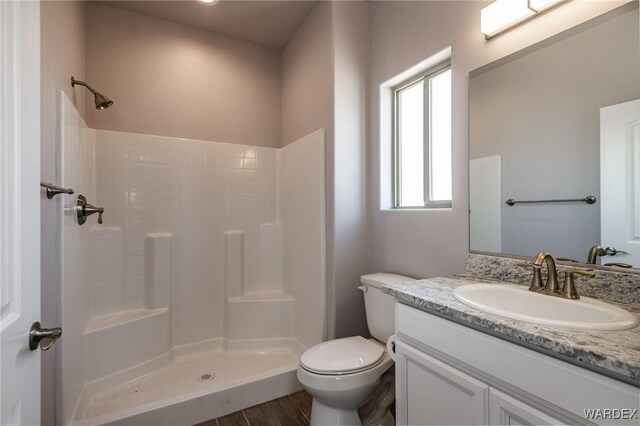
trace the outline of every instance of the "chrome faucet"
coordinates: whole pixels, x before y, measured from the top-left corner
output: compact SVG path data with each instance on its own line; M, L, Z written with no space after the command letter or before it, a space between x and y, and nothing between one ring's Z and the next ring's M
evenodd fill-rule
M590 277L596 276L591 269L571 268L565 272L564 285L561 290L558 281L556 265L554 259L549 253L542 251L535 256L532 261L518 263L518 266L533 268L534 273L529 290L548 295L570 299L579 299L580 297L576 289L573 276L576 274L584 275ZM544 263L547 267L547 279L545 285L542 284L541 269Z

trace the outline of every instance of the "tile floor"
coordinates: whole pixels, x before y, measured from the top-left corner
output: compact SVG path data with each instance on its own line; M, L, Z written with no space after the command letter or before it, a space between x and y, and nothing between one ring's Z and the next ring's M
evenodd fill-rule
M195 426L308 426L311 412L312 398L306 391L301 391L294 394L290 395L236 412L226 416L201 423Z

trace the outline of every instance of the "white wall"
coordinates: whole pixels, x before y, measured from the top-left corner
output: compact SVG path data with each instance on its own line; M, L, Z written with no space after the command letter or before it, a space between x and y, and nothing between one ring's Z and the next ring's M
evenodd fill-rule
M243 287L245 293L279 290L269 287L260 275L261 238L260 225L277 221L277 149L108 131L96 131L96 162L97 204L105 208L103 228L110 227L123 232L121 294L100 292L103 301L94 300L94 316L145 307L144 248L146 235L157 233L171 233L173 237L173 284L172 299L173 345L181 345L223 336L224 266L225 251L223 235L225 231L239 230L244 232L244 258Z
M42 1L41 6L41 59L41 151L41 181L60 184L62 177L59 165L60 155L56 140L60 130L59 121L60 90L66 93L82 116L84 116L84 93L77 96L70 84L70 78L72 74L79 78L85 78L85 2L77 1ZM50 201L42 194L41 213L41 280L42 284L41 299L42 312L41 321L47 327L57 326L60 322L58 306L60 299L60 231L57 226L61 219L59 211L60 196ZM42 353L42 380L41 393L42 397L41 420L43 425L55 425L55 381L57 345L50 350Z
M86 124L67 96L59 91L60 131L59 136L60 164L60 184L75 189L75 195L63 197L57 207L60 219L58 223L61 241L59 247L61 254L61 276L59 325L63 328L63 336L58 343L58 364L56 368L56 380L59 385L55 388L57 408L57 424L67 424L84 385L85 343L85 329L90 317L90 284L92 280L91 261L91 230L89 225L79 226L76 219L75 200L78 195L84 195L90 203L96 199L94 174L95 134Z
M231 324L224 324L225 298L269 292L287 292L295 299L295 336L304 346L321 342L324 334L324 259L325 253L324 212L324 132L320 130L289 145L281 150L108 131L96 131L96 204L105 208L104 225L95 225L95 218L89 218L95 244L102 259L97 259L91 296L91 317L97 317L127 310L145 308L145 239L149 234L166 233L172 234L172 297L171 301L173 346L221 337ZM225 232L242 232L239 294L225 292ZM283 252L278 254L278 237L270 234L283 232ZM265 260L273 267L280 267L284 273L264 267Z
M87 8L87 80L95 89L114 100L114 106L101 112L92 107L87 107L87 122L93 128L99 129L217 141L231 143L276 147L280 147L280 52L250 43L89 1ZM87 105L91 106L93 99L89 98Z
M308 347L323 341L326 327L325 304L325 259L324 196L324 130L318 130L281 149L279 160L279 215L284 231L284 290L294 298L294 335L299 342Z
M576 34L472 77L470 81L470 159L496 155L502 156L502 199L498 204L502 211L502 252L532 257L542 249L553 254L585 261L589 247L600 244L600 203L589 205L574 203L507 206L504 201L510 198L522 200L580 198L593 194L600 201L600 108L640 98L640 56L638 14L637 9L615 17Z
M370 68L371 72L370 97L370 132L371 198L372 270L380 270L418 277L424 277L463 272L468 248L468 75L470 71L608 11L626 2L622 1L602 1L574 0L488 42L480 32L480 11L488 1L372 2L370 18ZM380 178L380 128L388 123L381 123L379 99L380 85L405 70L450 46L452 50L452 68L453 208L449 210L427 211L379 211Z

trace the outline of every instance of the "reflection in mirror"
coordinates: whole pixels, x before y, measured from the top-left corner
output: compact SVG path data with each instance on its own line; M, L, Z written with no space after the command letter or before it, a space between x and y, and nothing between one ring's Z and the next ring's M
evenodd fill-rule
M558 257L600 264L615 263L640 267L640 99L640 52L637 2L633 2L543 42L473 72L470 81L470 250L530 256L544 250ZM554 201L569 199L578 201L524 203L518 201ZM594 195L596 202L591 204L583 200ZM512 206L505 203L510 199L517 201Z

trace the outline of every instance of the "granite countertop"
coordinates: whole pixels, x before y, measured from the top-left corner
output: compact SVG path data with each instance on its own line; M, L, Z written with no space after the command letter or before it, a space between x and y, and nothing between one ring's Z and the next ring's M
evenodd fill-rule
M620 331L593 331L573 330L541 325L505 318L470 307L455 299L453 291L456 287L475 282L500 283L506 284L510 283L464 275L450 277L441 277L387 285L382 288L383 292L391 295L400 302L515 343L595 371L640 387L640 326L633 329ZM636 314L640 316L640 309L632 306L612 303Z

